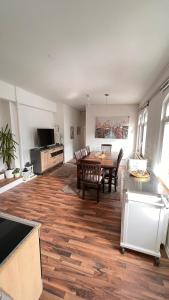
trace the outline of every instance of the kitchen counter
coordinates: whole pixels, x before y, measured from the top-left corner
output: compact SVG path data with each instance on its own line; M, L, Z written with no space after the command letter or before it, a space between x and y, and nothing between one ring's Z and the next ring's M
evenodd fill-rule
M123 179L124 189L125 189L129 192L134 192L147 194L158 195L165 194L164 190L161 185L158 179L153 173L154 172L150 172L150 178L146 179L147 178L143 179L137 178L133 176L130 175L128 171L127 171L123 173ZM163 194L162 192L163 189ZM166 193L167 195L167 192Z
M146 179L141 179L130 175L128 171L123 173L121 180L121 202L122 206L121 227L121 238L120 245L123 254L126 249L130 249L147 254L154 256L156 264L159 264L160 260L160 246L161 244L165 245L166 241L167 232L169 215L169 203L167 198L164 194L164 190L161 185L157 177L151 172L150 174L150 178ZM163 195L161 194L163 189Z
M30 221L6 214L0 212L0 296L2 291L11 297L11 299L18 300L38 300L42 292L41 265L40 257L39 236L40 224L35 222Z
M19 222L8 219L4 217L0 217L0 264L7 258L22 241L30 232L34 227L29 225L24 224Z

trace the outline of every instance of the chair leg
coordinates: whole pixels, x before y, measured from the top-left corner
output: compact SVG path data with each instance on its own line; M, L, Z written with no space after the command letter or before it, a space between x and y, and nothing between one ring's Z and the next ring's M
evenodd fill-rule
M97 204L99 201L99 196L100 190L100 186L98 186L97 191Z
M78 179L77 182L77 189L80 189L80 179Z
M109 194L111 192L112 178L112 171L113 170L109 169Z
M85 199L85 185L83 183L82 194L82 199Z
M116 193L117 189L118 178L115 178L114 181L114 187Z
M104 183L104 179L102 182L102 186L103 190L102 188L104 194L105 188Z

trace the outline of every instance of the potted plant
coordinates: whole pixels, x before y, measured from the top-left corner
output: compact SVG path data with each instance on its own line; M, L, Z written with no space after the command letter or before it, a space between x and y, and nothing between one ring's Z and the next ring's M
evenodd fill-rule
M12 161L15 157L16 147L17 142L14 140L13 135L11 130L8 126L8 123L5 128L6 129L1 128L0 133L0 158L2 158L4 164L5 162L7 169L5 170L5 174L6 178L12 178L13 176L13 170L11 164L12 166Z
M20 168L15 168L13 172L14 177L16 178L20 177Z

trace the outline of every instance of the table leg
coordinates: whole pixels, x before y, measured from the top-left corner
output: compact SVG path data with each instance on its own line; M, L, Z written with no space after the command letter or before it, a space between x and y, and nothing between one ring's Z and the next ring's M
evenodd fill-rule
M80 167L78 163L77 166L77 188L80 189Z

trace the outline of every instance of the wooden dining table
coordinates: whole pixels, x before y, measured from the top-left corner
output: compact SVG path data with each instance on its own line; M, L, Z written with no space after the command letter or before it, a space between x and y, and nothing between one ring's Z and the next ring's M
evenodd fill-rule
M105 153L99 152L91 152L91 153L82 159L82 161L94 161L98 162L98 160L101 164L101 167L104 169L109 171L109 176L108 191L111 192L112 178L112 172L114 167L115 169L117 160L115 157L115 154L108 152L103 152ZM78 166L77 164L77 187L80 188L80 172L78 172L78 167L79 169L80 165Z

